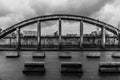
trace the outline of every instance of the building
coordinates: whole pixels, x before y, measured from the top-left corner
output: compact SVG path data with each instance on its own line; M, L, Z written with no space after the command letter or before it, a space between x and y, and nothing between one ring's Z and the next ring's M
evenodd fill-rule
M22 35L23 33L23 36L37 36L37 31L23 31Z

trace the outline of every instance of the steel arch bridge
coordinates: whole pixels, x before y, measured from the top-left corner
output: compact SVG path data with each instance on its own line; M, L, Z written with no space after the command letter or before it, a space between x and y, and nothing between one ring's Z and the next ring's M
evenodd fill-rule
M7 35L11 33L16 30L17 32L17 49L18 49L22 48L19 46L21 45L20 42L20 29L28 25L35 23L37 23L37 37L38 45L38 49L41 50L41 37L42 39L41 32L41 22L47 21L58 20L59 22L59 37L58 35L59 41L59 49L61 49L62 41L61 29L62 25L61 26L62 22L60 21L65 20L71 20L80 22L80 31L79 42L79 46L80 48L78 49L82 50L83 48L83 37L84 39L83 33L83 29L84 25L83 24L84 22L90 24L94 25L101 28L101 44L102 48L105 48L105 44L106 40L105 38L106 38L105 34L105 30L107 30L111 32L116 35L118 40L118 45L116 46L119 46L120 40L119 41L120 37L119 39L120 35L119 36L120 32L120 29L117 28L111 25L98 20L83 16L76 15L64 14L55 14L51 15L45 15L37 17L36 17L22 21L9 27L1 32L0 35L0 39L4 38Z

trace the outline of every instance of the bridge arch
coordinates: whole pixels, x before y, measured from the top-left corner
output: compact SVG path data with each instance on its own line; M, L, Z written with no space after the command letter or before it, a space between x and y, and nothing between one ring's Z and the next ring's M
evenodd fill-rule
M83 22L87 23L100 27L102 30L102 44L104 47L105 41L105 30L107 30L117 35L118 35L119 32L120 34L120 29L117 28L111 25L98 20L83 16L76 15L64 14L55 14L51 15L46 15L32 18L25 20L11 26L4 30L0 33L0 39L4 37L9 34L15 30L17 30L18 34L17 36L18 36L17 40L18 42L18 46L19 44L20 28L21 28L25 26L30 24L37 23L38 29L37 27L38 31L38 45L40 45L40 34L41 36L40 32L41 28L40 29L41 25L41 22L52 20L59 20L59 44L61 44L61 20L70 20L79 21L80 23L80 31L81 29L80 34L80 46L82 46L83 38Z
M118 34L116 33L120 32L120 30L117 28L113 26L98 20L83 16L74 15L64 14L55 14L53 15L46 15L32 18L22 21L9 27L1 32L0 37L1 38L8 34L14 30L18 29L16 28L21 28L25 26L30 24L35 23L38 21L43 22L43 21L54 20L60 20L58 19L65 20L69 20L82 21L90 24L95 25L102 28L103 27L104 27L108 30L114 33L114 34Z

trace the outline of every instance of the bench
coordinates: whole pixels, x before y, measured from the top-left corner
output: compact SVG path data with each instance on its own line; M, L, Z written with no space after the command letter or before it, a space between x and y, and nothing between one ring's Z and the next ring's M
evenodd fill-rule
M33 53L33 56L31 57L36 58L45 58L45 52L36 52L38 53Z
M45 71L45 69L44 62L27 62L24 64L24 68L23 73L44 73Z
M61 73L82 73L83 72L82 67L82 63L80 62L62 62L61 65Z
M100 62L99 67L99 72L104 73L116 73L120 72L120 62Z
M6 54L6 58L18 58L20 56L19 53L20 52L11 52Z
M112 57L115 58L120 58L120 53L113 53Z
M85 56L88 58L100 58L100 53L89 53Z
M68 53L59 53L59 58L71 58L71 55Z

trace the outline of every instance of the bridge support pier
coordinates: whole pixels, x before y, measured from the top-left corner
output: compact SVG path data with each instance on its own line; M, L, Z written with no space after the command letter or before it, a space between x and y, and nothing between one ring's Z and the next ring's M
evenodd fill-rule
M37 37L38 45L38 49L41 49L41 22L39 20L37 23Z
M60 18L59 21L59 49L61 49L62 44L61 31L62 23Z
M80 44L80 48L84 48L82 47L83 41L83 21L80 21L80 42L79 40Z
M20 36L20 28L18 27L16 31L17 31L17 37L16 35L17 41L17 50L20 50L21 43L20 45L21 41Z
M103 26L101 30L102 38L101 44L102 48L105 48L105 42L106 41L105 37L106 39L105 34L105 26Z

